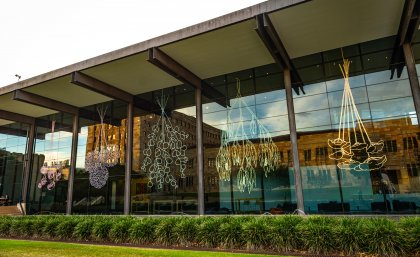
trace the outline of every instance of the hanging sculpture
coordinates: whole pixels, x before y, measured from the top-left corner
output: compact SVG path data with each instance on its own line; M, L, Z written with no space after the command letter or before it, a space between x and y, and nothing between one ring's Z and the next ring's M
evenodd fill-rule
M240 91L240 80L237 78L237 93L236 98L229 110L227 116L227 126L226 131L222 132L221 143L218 154L216 158L216 168L219 174L219 178L224 181L230 181L231 174L233 166L239 167L237 178L237 183L238 189L243 193L246 188L249 194L256 185L256 169L258 165L262 168L266 176L271 172L276 170L280 164L280 154L278 148L272 139L270 132L260 122L252 109L244 101ZM232 117L232 111L239 111L239 122L234 123ZM259 138L259 145L255 146L248 136L249 132L253 138ZM243 115L244 110L248 113L251 118L249 122Z
M141 168L142 171L146 172L149 180L148 185L150 188L156 183L158 189L162 189L164 184L169 184L175 189L178 187L176 178L173 175L175 167L178 166L180 175L181 178L185 178L185 171L188 160L186 155L187 146L184 141L188 138L188 134L180 130L179 126L173 126L170 119L165 112L165 108L169 97L162 95L161 99L156 99L161 109L161 114L157 122L152 127L151 132L147 137L147 146L144 151L144 159Z
M332 154L329 155L329 158L338 161L337 166L341 169L356 171L367 171L381 169L387 160L386 155L381 155L384 144L383 140L379 140L378 142L374 142L370 139L356 106L350 87L349 80L349 71L350 61L346 58L340 68L344 78L344 89L342 99L339 128L338 138L328 140L329 147L332 148Z
M50 153L46 155L46 159L42 167L41 166L40 173L42 174L42 178L38 184L38 188L41 189L45 187L49 190L52 190L55 186L55 182L59 181L61 179L62 175L62 171L63 167L56 157L58 155L55 153ZM54 139L55 121L52 121L51 136L50 145L50 149L51 151L54 146Z
M99 126L99 132L96 139L96 144L94 150L86 154L85 164L85 168L88 173L89 171L89 178L90 184L94 187L98 189L102 188L107 182L109 175L108 168L115 166L118 162L120 157L120 150L118 145L114 144L108 144L105 129L104 119L106 112L106 108L98 108L98 113L100 117L101 122Z

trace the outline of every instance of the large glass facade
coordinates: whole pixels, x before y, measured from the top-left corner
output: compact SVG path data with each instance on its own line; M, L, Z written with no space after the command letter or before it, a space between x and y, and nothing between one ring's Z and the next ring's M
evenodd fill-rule
M0 127L0 199L1 197L0 205L12 205L16 204L22 200L21 196L23 173L24 175L25 158L27 139L27 135L29 131L29 126L21 123L12 123Z
M400 76L396 74L392 77L389 69L394 38L387 38L343 48L333 50L293 60L305 84L299 95L295 94L294 99L298 137L299 156L303 187L305 212L312 213L415 213L420 205L420 193L418 169L418 142L419 128L409 82L405 68ZM350 71L349 82L355 108L343 97L344 81L339 66L342 62L342 56L350 59ZM338 138L343 137L343 133L349 136L348 142L351 146L351 152L338 152L332 142ZM343 166L343 161L351 164Z
M197 183L196 132L195 91L191 86L182 85L152 92L147 94L139 95L139 98L147 101L156 108L154 113L141 113L141 110L137 110L134 121L133 169L131 183L131 210L133 214L197 214ZM162 110L158 108L162 102L166 113L162 116Z
M84 112L89 113L90 118L80 118L76 165L72 208L74 213L83 214L122 214L124 205L125 163L126 128L127 104L116 100L114 101L100 104L84 108ZM112 160L114 165L107 166L107 171L98 171L97 175L94 170L86 169L86 159L99 147L103 147L105 143L108 146L113 146L112 150L118 151L118 155L116 159ZM101 125L100 114L104 114L103 124ZM90 181L100 181L98 185Z
M269 212L273 214L288 213L293 212L296 208L294 189L294 177L292 169L286 99L282 75L279 68L275 64L208 79L208 83L223 94L227 98L219 99L208 99L203 105L205 184L205 210L207 214L257 214ZM245 152L241 161L234 163L234 148L229 148L228 153L224 152L221 146L240 144L239 152L246 148L242 145L248 142L255 150L254 154ZM250 178L243 178L241 173L242 161L256 156L256 162L251 164L254 171L249 174ZM266 142L271 142L273 146L272 151L275 151L273 159L268 160L274 167L267 171L267 160L263 159L264 146ZM225 162L220 160L224 154L229 154L230 158L224 159L227 163L232 162L229 173L222 179L218 172L224 169ZM253 183L243 186L251 179ZM227 108L221 105L226 100Z
M32 164L31 168L29 194L29 200L27 208L28 213L33 214L65 213L66 209L69 170L70 166L72 135L72 115L61 113L58 113L37 119L36 136L34 146L34 154L32 158ZM44 181L48 181L43 186L39 185Z
M298 156L303 190L305 212L321 214L368 214L372 213L389 214L418 213L420 204L419 149L419 125L408 75L403 63L391 63L395 37L390 37L296 58L292 61L303 84L292 84L297 137ZM282 70L275 63L205 79L206 83L221 94L217 98L205 91L202 95L204 171L204 200L205 214L282 214L296 212L295 174L290 137L287 101ZM197 214L198 171L196 133L197 118L194 87L183 84L135 96L153 110L134 109L132 163L129 213L137 215ZM74 214L123 214L127 139L127 103L116 100L81 108L72 207ZM66 212L67 191L72 139L72 115L57 113L36 119L36 135L29 179L28 210L31 214ZM28 131L29 126L17 123L0 126L0 196L7 196L12 204L20 202ZM100 179L87 163L93 152L105 142L117 155L107 158L107 177L102 186L92 186L91 178ZM60 166L60 176L51 187L39 185L45 175L45 167ZM344 58L349 59L348 88L340 68ZM416 62L420 64L420 41L416 39L413 50ZM106 110L102 125L98 110ZM165 119L158 101L164 101Z

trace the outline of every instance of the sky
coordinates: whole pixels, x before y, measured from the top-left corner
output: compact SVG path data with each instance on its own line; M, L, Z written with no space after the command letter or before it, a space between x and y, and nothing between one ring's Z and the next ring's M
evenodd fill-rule
M127 46L180 29L262 2L261 0L214 0L210 1L196 0L179 0L175 1L165 0L142 1L138 0L27 0L0 1L0 88L18 81L16 75L20 75L22 80Z

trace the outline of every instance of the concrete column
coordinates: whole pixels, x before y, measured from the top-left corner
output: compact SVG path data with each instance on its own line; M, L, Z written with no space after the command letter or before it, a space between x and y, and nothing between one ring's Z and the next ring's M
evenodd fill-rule
M70 167L68 181L67 203L66 208L66 215L71 215L72 213L73 193L74 183L74 179L76 167L77 153L78 138L79 126L79 116L74 114L73 118L72 139L71 154L70 163Z
M198 215L204 215L204 162L203 139L203 135L202 102L202 90L197 88L195 90L196 118L196 138L197 160L197 172L198 184L197 188L198 194Z
M27 140L27 146L25 158L25 162L23 179L22 184L22 198L21 202L23 203L22 209L23 207L24 214L26 214L28 198L29 185L30 181L30 176L33 158L34 143L36 130L36 126L34 122L33 124L30 125L30 129L29 134Z
M297 140L297 134L295 116L292 90L290 70L285 68L284 73L284 80L286 95L288 113L290 136L291 144L292 148L293 162L295 185L297 208L298 213L304 215L304 208L303 191L302 184L300 167Z
M130 215L131 195L131 180L132 160L133 138L133 114L134 110L133 103L129 102L127 108L126 131L126 140L125 157L125 176L124 199L124 215Z

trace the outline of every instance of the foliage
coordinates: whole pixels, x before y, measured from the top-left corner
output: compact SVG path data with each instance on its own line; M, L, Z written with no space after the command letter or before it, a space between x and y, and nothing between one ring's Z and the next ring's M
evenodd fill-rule
M145 244L152 243L155 239L155 232L156 226L159 222L160 221L156 218L143 218L145 219L140 219L134 222L131 227L129 231L129 237L131 242L136 243Z
M105 216L52 216L0 217L0 237L31 238L43 238L57 240L110 241L116 243L128 243L144 245L162 246L209 247L229 249L256 249L280 252L299 252L304 251L310 254L322 254L339 253L353 256L367 254L378 256L420 256L420 217L403 218L399 221L386 218L371 218L312 216L306 217L290 215L278 216L236 216L176 217L149 217Z
M131 226L132 220L133 219L128 218L124 218L114 222L114 223L109 231L109 237L113 242L118 243L126 242L126 241L128 237L128 232Z
M271 246L276 250L286 252L290 251L294 249L300 249L302 244L300 240L301 238L300 234L298 230L298 226L304 219L300 216L287 215L281 216L276 218L271 221L271 229L270 233L269 238L271 242Z
M318 216L314 216L306 219L297 226L298 230L301 236L301 240L303 247L303 249L317 254L324 254L332 251L335 247L336 239L334 227L337 226L337 220L326 217Z

